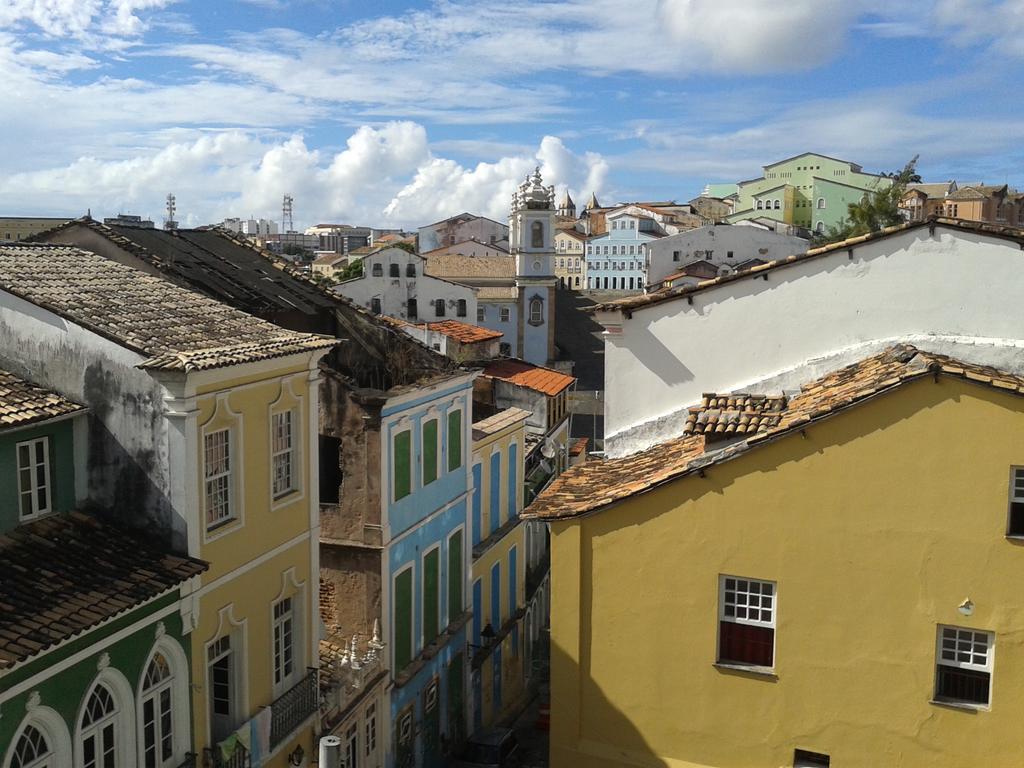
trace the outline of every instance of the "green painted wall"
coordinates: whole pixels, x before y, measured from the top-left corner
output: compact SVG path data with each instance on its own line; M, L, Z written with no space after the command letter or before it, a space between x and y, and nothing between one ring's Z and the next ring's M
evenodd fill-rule
M100 648L69 668L49 675L26 691L0 703L0 766L5 762L4 749L8 748L26 713L26 701L33 691L39 691L42 705L56 710L64 719L73 738L79 707L98 671L98 662L102 653L109 653L111 667L121 671L137 695L142 670L156 641L157 621L163 621L167 638L174 638L191 664L190 645L182 634L182 624L179 611L174 610L161 619L153 618L134 633L104 648ZM80 651L96 646L108 637L178 601L180 594L176 591L157 601L132 611L103 627L87 633L64 647L46 654L34 661L0 678L0 693L27 679L51 669ZM190 679L190 670L174 670Z
M75 479L73 445L73 420L68 420L42 425L11 432L0 432L0 532L11 530L19 524L19 503L16 447L18 443L45 436L49 438L50 479L55 512L66 512L74 508L75 500Z
M820 220L826 228L838 224L846 215L848 203L859 200L865 192L887 187L892 183L889 179L855 171L851 163L813 154L806 154L779 164L764 167L764 176L739 183L738 199L733 214L726 219L731 222L760 217L765 217L813 229ZM786 200L781 210L757 210L756 200L775 199ZM824 196L826 205L824 209L817 209L817 199ZM785 185L785 190L779 190L780 185Z

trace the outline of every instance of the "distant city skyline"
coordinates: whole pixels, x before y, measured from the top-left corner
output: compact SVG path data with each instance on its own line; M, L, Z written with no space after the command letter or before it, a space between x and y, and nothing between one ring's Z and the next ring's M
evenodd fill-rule
M896 170L916 154L923 178L1024 185L1023 114L1008 94L1024 68L1024 0L863 0L795 0L774 6L746 0L726 4L703 0L526 0L511 7L499 1L326 3L316 0L60 0L49 3L15 0L0 8L0 74L3 78L5 175L0 182L0 215L140 215L161 223L166 193L175 192L182 227L216 222L228 216L280 219L282 195L294 196L296 230L325 221L384 227L416 227L466 210L504 220L513 187L536 165L580 204L594 191L602 201L690 199L708 183L759 177L763 165L807 150L840 157L876 173Z

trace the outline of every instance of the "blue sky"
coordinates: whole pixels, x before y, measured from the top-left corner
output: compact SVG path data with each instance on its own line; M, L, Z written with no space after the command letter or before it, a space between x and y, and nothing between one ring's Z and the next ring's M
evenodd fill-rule
M953 178L1024 186L1024 116L1014 95L1024 72L1024 0L790 0L778 4L755 0L581 0L441 2L282 0L7 0L0 8L1 147L7 172L0 182L0 214L40 215L133 212L159 218L167 191L176 193L181 219L192 225L234 215L279 218L282 194L294 195L297 225L326 221L415 226L467 209L502 218L515 183L535 165L581 203L594 190L602 201L691 198L708 182L756 177L762 165L808 149L846 158L876 172L897 169L918 153L920 173L932 181Z

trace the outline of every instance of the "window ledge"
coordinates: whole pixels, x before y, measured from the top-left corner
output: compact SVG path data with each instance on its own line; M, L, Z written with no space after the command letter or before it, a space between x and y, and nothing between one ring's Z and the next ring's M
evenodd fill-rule
M1005 534L1005 538L1012 541L1024 541L1024 534Z
M986 712L991 710L990 706L986 705L967 702L936 699L930 699L929 703L936 706L971 712Z
M726 662L716 662L712 665L718 669L731 672L739 672L760 678L778 680L778 676L772 667L767 667Z

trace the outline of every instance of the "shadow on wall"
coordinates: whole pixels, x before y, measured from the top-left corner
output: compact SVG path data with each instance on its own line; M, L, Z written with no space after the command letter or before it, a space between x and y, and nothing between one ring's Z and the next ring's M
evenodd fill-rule
M555 302L555 339L560 358L574 361L574 374L578 380L576 391L604 390L604 354L603 327L594 320L593 316L583 311L587 307L591 306L596 302L575 291L557 290Z
M668 763L658 756L626 714L604 695L591 678L581 676L578 663L569 657L556 643L552 642L550 651L551 679L551 727L550 768L668 768ZM581 740L576 729L577 721L587 734L598 733L602 735L600 741L590 738ZM582 691L566 690L563 681L579 680ZM582 722L584 714L581 709L585 710L588 726Z
M639 318L635 315L629 332L631 339L630 348L639 362L667 385L681 384L694 378L693 372L678 359L677 352L669 349L652 331L649 323L637 328Z

